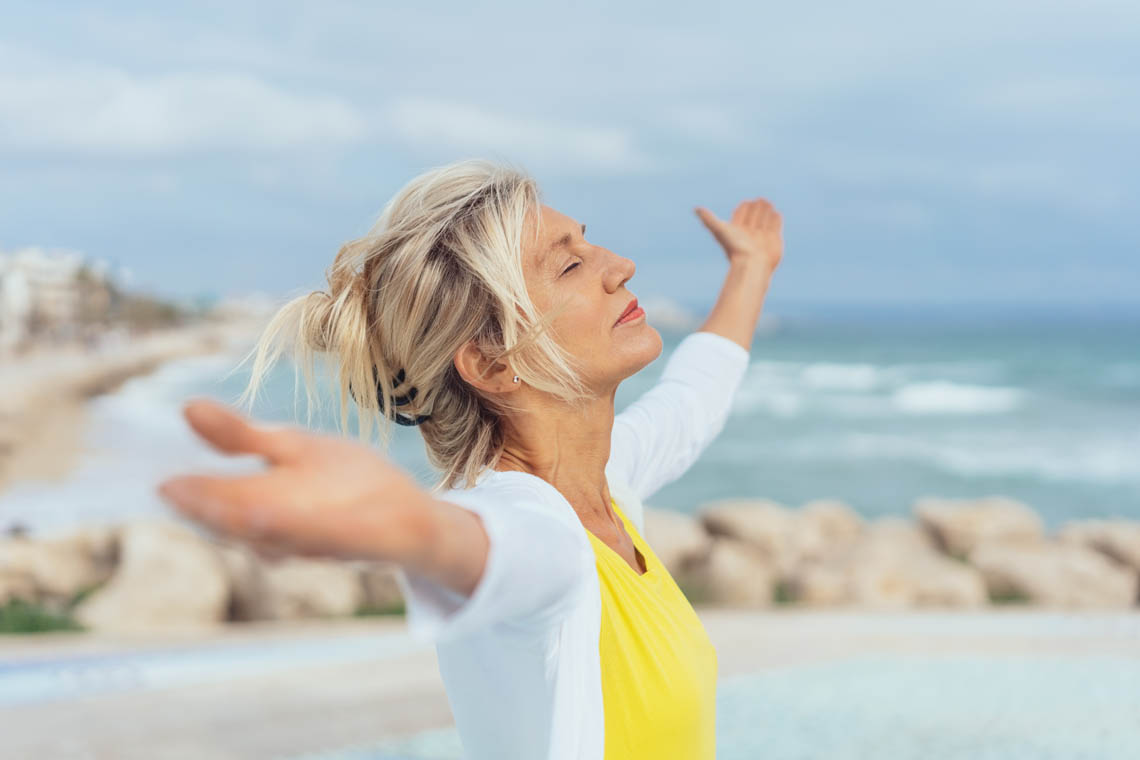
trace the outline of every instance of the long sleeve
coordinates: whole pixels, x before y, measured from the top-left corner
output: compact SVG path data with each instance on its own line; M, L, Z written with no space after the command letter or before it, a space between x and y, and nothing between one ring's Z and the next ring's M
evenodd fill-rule
M733 341L716 333L697 331L684 338L669 358L659 382L614 418L609 468L628 485L640 499L646 499L662 487L680 477L695 461L724 427L736 392L748 367L749 352Z
M469 597L402 567L395 575L406 605L406 617L410 633L422 641L441 642L472 633L501 622L521 626L543 626L555 620L573 604L583 581L589 547L582 535L562 520L544 511L532 490L516 488L451 490L439 498L475 512L482 520L489 539L489 551L482 576Z

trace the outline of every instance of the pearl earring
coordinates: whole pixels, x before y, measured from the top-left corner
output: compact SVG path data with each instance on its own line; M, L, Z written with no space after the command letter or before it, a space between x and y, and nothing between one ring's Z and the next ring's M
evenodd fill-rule
M515 375L513 378L513 382L516 383L518 383L520 379L519 376Z

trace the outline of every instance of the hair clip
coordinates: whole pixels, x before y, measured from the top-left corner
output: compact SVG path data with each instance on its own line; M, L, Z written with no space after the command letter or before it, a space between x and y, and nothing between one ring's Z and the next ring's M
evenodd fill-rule
M403 426L416 426L429 419L431 415L417 415L413 417L393 410L389 412L385 410L383 389L379 383L378 372L375 364L372 369L374 379L377 384L377 400L381 411L385 412L385 416ZM415 399L418 391L415 386L409 388L405 395L395 396L392 400L392 406L403 406ZM403 383L405 376L405 370L401 368L396 377L392 379L393 389ZM349 383L349 390L355 400L360 403Z

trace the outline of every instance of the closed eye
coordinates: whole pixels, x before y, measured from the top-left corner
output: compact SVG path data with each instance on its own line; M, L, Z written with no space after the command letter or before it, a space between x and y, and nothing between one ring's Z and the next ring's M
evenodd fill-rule
M563 271L563 275L570 271L575 267L579 265L580 262L576 262L570 266L565 270Z

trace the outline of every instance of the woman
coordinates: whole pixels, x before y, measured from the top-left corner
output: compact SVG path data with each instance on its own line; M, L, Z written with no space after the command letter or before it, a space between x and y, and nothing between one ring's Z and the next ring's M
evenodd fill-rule
M209 400L191 401L184 411L193 429L224 453L262 455L270 466L262 473L234 477L182 476L164 482L159 491L178 509L218 531L267 551L396 562L411 634L434 644L457 727L469 758L714 758L716 654L696 614L643 537L642 501L683 473L721 430L747 365L750 345L772 274L782 257L781 217L765 199L743 202L726 223L702 207L695 211L728 255L728 275L714 307L699 331L685 338L669 358L660 383L615 417L617 385L659 356L663 342L627 287L635 263L585 239L585 226L541 203L535 182L517 169L477 159L439 167L414 179L388 203L369 235L342 246L328 274L330 290L293 299L273 318L259 342L247 397L253 397L263 374L286 348L303 367L311 402L311 363L318 353L331 359L340 379L341 424L346 425L349 397L360 407L362 436L378 421L386 444L391 422L419 426L431 461L444 475L429 492L367 445L292 428L257 425Z

